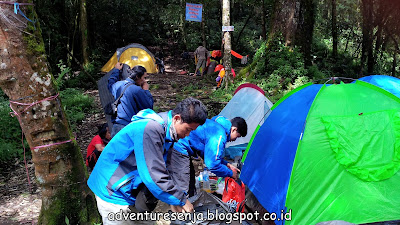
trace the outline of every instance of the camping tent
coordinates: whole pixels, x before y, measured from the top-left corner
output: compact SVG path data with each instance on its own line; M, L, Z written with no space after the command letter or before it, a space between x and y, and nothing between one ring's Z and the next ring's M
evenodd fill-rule
M330 85L307 84L292 91L282 98L272 107L270 115L258 131L249 150L242 169L241 178L265 208L279 218L282 212L291 213L291 221L274 221L278 224L314 224L325 221L341 220L357 224L400 219L400 194L398 190L400 183L400 99L388 92L366 82L356 81L355 83Z
M101 104L103 108L110 102L114 101L114 98L107 88L108 80L111 74L111 70L114 68L116 63L119 62L126 64L123 67L121 75L122 79L126 79L129 75L126 71L129 67L133 67L137 65L140 65L146 68L147 73L157 73L156 60L154 56L147 48L140 44L134 43L118 49L105 65L102 67L101 72L106 73L98 82L98 87ZM111 130L113 125L111 121L111 116L106 114L106 119Z
M400 98L400 79L399 79L395 77L384 75L369 75L371 76L366 76L359 79L359 80L364 81L379 87L395 95Z
M106 73L113 69L116 63L119 62L129 65L131 68L137 65L144 66L142 67L146 68L147 73L157 73L156 60L154 56L147 48L140 44L134 43L118 49L105 65L101 69L102 72Z
M235 117L241 117L245 119L248 126L248 132L246 137L242 137L233 142L228 142L226 148L226 154L231 158L242 154L242 150L246 149L247 145L251 138L258 125L262 125L267 117L271 107L273 105L271 101L266 98L263 90L257 86L249 83L246 83L239 86L236 90L233 97L223 109L219 115L225 116L226 118L231 119Z

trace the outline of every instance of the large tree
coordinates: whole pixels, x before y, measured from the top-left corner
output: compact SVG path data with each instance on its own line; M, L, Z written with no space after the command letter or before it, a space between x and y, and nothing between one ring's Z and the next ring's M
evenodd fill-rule
M24 19L21 15L14 14L13 5L0 4L0 64L0 87L9 98L12 108L17 114L22 130L31 149L33 162L35 166L35 175L42 192L42 206L39 219L39 224L63 224L67 217L71 224L85 224L99 220L94 199L86 184L87 174L79 148L71 132L51 74L48 69L46 57L44 53L44 46L40 31L39 23L33 24ZM29 18L37 18L32 6L20 6Z

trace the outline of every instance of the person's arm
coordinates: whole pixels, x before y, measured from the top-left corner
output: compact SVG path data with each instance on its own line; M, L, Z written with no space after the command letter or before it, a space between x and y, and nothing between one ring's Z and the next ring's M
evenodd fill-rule
M176 187L177 186L169 176L163 156L164 149L163 147L163 143L165 132L160 124L154 121L149 121L145 127L142 135L138 134L135 134L135 143L136 147L134 148L138 170L140 177L146 186L156 198L168 204L178 206L183 206L187 205L187 198L185 192Z
M99 152L104 151L102 150L106 147L102 144L95 144L95 146L96 150L101 151Z
M207 142L205 146L204 155L204 161L208 169L216 175L220 177L232 177L234 172L222 163L226 161L224 159L223 161L223 156L225 148L226 140L226 136L222 135L214 135L208 138Z
M120 71L122 68L122 63L117 62L117 63L113 69L112 68L111 74L108 80L108 84L107 86L109 91L112 93L112 87L116 82L120 80Z
M100 136L98 135L96 135L93 139L93 144L95 147L95 149L101 152L105 147L105 146Z
M139 110L145 109L150 108L148 109L153 109L154 100L149 90L139 89L138 90L134 95L135 101L137 104Z

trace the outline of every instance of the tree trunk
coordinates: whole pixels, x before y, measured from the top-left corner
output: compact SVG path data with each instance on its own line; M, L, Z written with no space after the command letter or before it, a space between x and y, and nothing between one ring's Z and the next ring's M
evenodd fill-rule
M205 17L206 17L205 13L206 15L205 10L206 6L207 5L203 4L202 13L202 19L201 26L202 34L203 46L207 48L206 32L205 27Z
M371 57L373 58L372 54L372 14L373 10L372 9L373 5L371 0L362 0L361 5L362 3L362 18L363 16L362 33L363 38L362 41L362 52L361 57L360 68L359 77L362 77L364 74L364 67L367 60L367 58ZM370 63L374 61L372 60L374 59L368 59L368 71L370 71L372 66L372 71L373 69L373 62L370 66Z
M396 70L397 64L397 60L396 56L397 58L397 54L396 50L393 54L393 60L392 69L391 73L392 71L392 76L396 77Z
M205 29L204 22L204 18L202 18L201 26L202 34L202 40L203 46L207 48L206 41Z
M251 14L250 14L247 19L244 25L240 31L237 37L237 39L235 43L235 46L238 46L240 39L241 35L248 23L252 16Z
M262 38L265 42L266 38L266 13L265 4L264 0L261 0L262 8L261 24L262 28L261 34L262 36ZM247 21L246 20L246 25L250 17L250 14L249 17Z
M184 11L180 14L180 24L182 35L182 39L184 46L184 51L187 51L187 41L185 23L186 23L184 17ZM182 0L181 1L181 5L183 9L185 9L186 2Z
M333 48L332 52L333 54L333 58L335 59L337 58L338 42L337 24L337 19L336 4L336 0L332 0L331 2L332 6L332 32L333 44Z
M40 33L40 28L37 22L35 31L32 24L28 24L27 32L33 33L33 35L28 35L22 32L18 28L26 26L20 21L27 21L20 18L16 19L17 15L14 14L12 5L0 5L3 14L8 20L0 18L0 59L1 63L0 70L0 87L9 98L12 108L19 114L18 119L32 152L32 157L35 167L35 174L42 191L42 206L39 219L39 224L64 224L66 216L72 224L90 224L101 219L98 215L94 198L86 184L87 174L79 148L75 141L69 128L68 121L63 110L60 100L57 96L57 90L53 83L54 79L48 69L45 55L43 40ZM24 13L37 21L36 12ZM26 104L32 104L29 108Z
M84 68L86 68L89 63L89 57L88 52L89 48L88 39L88 28L87 13L87 9L86 0L81 0L80 9L80 26L81 36L82 56L82 60Z
M224 32L224 49L223 64L225 68L225 89L227 89L229 84L231 83L231 55L231 34L228 32ZM222 0L222 9L223 7L222 14L222 22L223 26L230 26L230 0Z
M311 54L313 34L315 18L314 16L315 6L312 0L300 0L300 4L298 24L296 29L295 44L301 46L302 52L304 56L304 64L306 68L312 65L312 54Z
M283 33L285 36L285 46L293 47L295 42L295 35L297 30L298 24L299 10L296 9L296 4L297 0L290 0L286 1L278 1L282 3L281 4L282 10L280 19L283 24L285 20L286 22L284 28L282 29Z

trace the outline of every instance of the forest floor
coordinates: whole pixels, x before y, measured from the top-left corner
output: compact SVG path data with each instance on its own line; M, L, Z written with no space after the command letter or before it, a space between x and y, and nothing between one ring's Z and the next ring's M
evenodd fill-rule
M166 69L166 74L151 74L149 82L151 92L155 101L154 106L155 111L161 112L173 109L177 103L190 95L203 101L209 110L209 116L213 116L222 110L225 105L224 103L214 102L209 98L209 94L215 89L215 75L199 77L189 75L188 67L194 67L188 65L194 61L191 59L182 59L179 52L169 52L170 55L166 55L164 61ZM36 184L34 172L34 166L31 160L27 160L27 167L23 161L16 159L14 163L0 170L0 225L5 224L33 224L37 223L41 206L41 200L40 189ZM88 114L86 118L77 127L75 135L77 142L81 149L82 155L86 157L86 149L97 130L97 126L106 122L101 106L98 91L96 90L88 90L86 94L93 96L95 101L96 112ZM164 211L170 209L164 204L159 204L155 211ZM28 183L27 169L29 172L29 182ZM157 49L149 49L153 51ZM205 89L210 91L204 91Z

